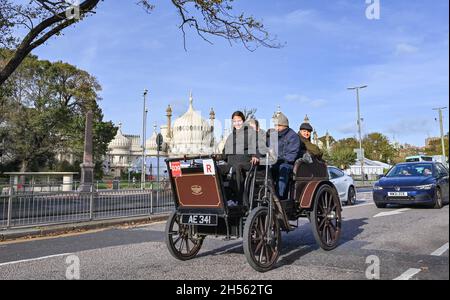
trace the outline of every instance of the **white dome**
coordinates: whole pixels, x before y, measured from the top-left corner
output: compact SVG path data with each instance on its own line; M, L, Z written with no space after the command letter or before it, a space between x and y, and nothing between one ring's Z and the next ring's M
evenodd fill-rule
M152 135L146 142L146 149L149 150L157 150L157 142L156 144L157 135L156 130Z
M172 149L172 153L185 155L190 154L206 154L212 151L211 145L212 141L212 129L209 123L205 120L202 117L199 113L194 110L193 105L193 100L191 95L189 110L182 116L174 122L173 130Z
M119 128L115 137L111 143L109 144L109 148L115 150L128 150L131 148L132 142L132 141L127 138L122 134L121 125L122 124L119 124Z

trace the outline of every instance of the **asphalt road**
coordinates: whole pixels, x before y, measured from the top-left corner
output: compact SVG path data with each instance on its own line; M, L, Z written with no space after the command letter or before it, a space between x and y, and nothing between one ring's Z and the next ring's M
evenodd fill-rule
M413 280L432 279L449 279L449 211L448 205L441 210L416 208L394 207L383 210L377 209L368 197L358 196L358 205L353 207L344 207L343 235L340 246L331 252L326 252L318 248L314 240L310 226L306 220L302 220L300 228L292 233L283 235L283 253L275 269L263 274L255 272L247 263L240 240L226 242L219 238L208 238L196 259L186 262L177 261L171 257L164 243L164 222L135 228L119 228L68 236L18 242L0 243L0 279L64 279L73 275L73 265L79 262L79 279L169 279L173 280L232 279L252 280L265 279L339 279L343 280L356 279L367 279L367 274L380 279L409 279Z

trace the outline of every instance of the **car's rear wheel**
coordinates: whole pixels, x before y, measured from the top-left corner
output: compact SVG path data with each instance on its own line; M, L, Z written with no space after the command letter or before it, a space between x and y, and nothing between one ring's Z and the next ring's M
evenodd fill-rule
M442 192L441 191L439 188L436 188L434 200L434 208L437 209L441 209L443 206Z
M356 192L354 187L352 185L349 189L347 197L347 200L346 205L351 206L355 205L356 203Z

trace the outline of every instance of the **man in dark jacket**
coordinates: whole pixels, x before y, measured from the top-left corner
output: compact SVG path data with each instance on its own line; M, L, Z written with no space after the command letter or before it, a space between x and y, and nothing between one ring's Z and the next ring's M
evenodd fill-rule
M296 132L289 127L289 120L283 113L279 113L275 120L275 129L278 133L278 161L273 167L273 177L277 186L278 196L281 200L286 200L288 196L288 184L293 172L294 164L299 156L300 143L300 139Z
M304 160L303 161L308 163L312 163L312 157L322 160L323 154L323 153L318 146L313 144L311 141L311 134L313 131L313 127L308 123L304 123L300 126L300 130L298 134L300 138L300 150L299 157Z

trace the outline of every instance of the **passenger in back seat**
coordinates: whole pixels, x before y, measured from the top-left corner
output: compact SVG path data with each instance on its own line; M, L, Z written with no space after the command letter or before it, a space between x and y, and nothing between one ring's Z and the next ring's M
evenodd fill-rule
M300 130L298 134L300 138L300 151L299 156L301 161L308 163L313 163L312 158L313 157L319 160L322 160L323 154L319 147L311 142L311 134L313 131L313 127L308 123L304 123L300 126Z

